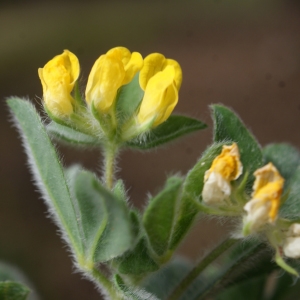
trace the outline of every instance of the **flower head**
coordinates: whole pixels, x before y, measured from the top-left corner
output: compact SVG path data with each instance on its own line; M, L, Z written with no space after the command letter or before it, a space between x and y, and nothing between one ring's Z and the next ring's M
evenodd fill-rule
M117 47L110 50L105 54L100 56L96 61L93 66L88 79L86 90L86 102L91 105L93 101L95 106L100 112L107 113L112 106L116 97L118 89L123 85L128 84L142 67L143 65L143 60L141 54L137 52L131 53L127 48L121 47Z
M255 171L254 175L256 177L253 188L252 199L243 207L247 213L244 221L246 232L253 232L258 230L262 226L267 223L272 223L276 220L280 203L280 198L283 190L284 180L276 168L271 162L265 166Z
M42 68L38 68L38 73L42 84L43 90L43 97L47 108L54 116L61 117L69 116L73 111L73 106L74 100L71 95L71 92L79 75L80 70L79 63L77 58L74 54L67 50L66 50L61 54L56 56L51 60Z
M236 179L241 175L242 171L242 165L240 161L240 156L237 144L233 143L232 145L228 146L223 146L221 154L214 159L210 169L205 172L204 181L204 185L202 193L202 197L204 202L208 204L217 205L222 204L223 201L230 196L231 192L231 186L230 182Z
M157 126L166 120L170 116L178 101L178 92L180 88L182 80L182 72L179 64L175 60L167 59L161 54L157 53L154 53L147 56L144 60L144 66L140 72L139 81L141 87L145 92L137 117L138 122L141 124L151 122L153 127Z

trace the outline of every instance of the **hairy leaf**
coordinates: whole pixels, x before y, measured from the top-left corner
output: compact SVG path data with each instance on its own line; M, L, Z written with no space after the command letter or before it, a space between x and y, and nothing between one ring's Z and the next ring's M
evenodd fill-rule
M177 177L172 177L168 179L168 180L163 190L150 201L144 213L143 218L143 223L149 239L151 246L158 256L162 256L168 251L173 228L175 224L176 212L176 205L180 194L182 183L182 179Z
M137 138L130 141L125 144L131 148L136 148L140 150L147 150L167 143L175 139L190 133L199 130L204 129L208 126L200 121L196 119L190 118L185 116L181 116L171 115L166 121L155 128L141 138Z

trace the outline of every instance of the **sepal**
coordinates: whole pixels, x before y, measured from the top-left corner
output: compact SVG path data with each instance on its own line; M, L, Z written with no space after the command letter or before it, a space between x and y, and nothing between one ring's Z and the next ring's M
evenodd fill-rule
M83 133L72 128L64 125L59 124L55 122L52 122L47 125L46 126L47 131L50 136L60 141L74 145L78 146L89 147L98 147L102 145L101 141L102 141L100 138L90 135Z
M139 81L139 71L134 77L131 82L121 87L118 92L116 102L116 112L118 120L118 124L120 127L136 114L136 112L142 100L144 93L140 86Z

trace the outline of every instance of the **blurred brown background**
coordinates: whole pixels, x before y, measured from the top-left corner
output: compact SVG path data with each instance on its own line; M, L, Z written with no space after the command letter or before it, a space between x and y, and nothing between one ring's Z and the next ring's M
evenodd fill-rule
M34 284L42 299L75 299L101 299L91 283L80 279L80 274L75 274L66 250L56 232L56 228L46 216L44 204L32 183L18 135L9 122L8 111L5 104L5 97L15 95L28 98L38 104L42 95L37 69L65 49L69 49L77 55L81 63L81 81L83 90L91 67L99 55L116 46L124 46L145 56L152 52L161 52L167 57L175 59L182 65L184 78L176 111L201 119L211 125L208 104L220 102L233 108L251 129L261 144L287 141L299 147L300 107L300 6L297 1L272 0L260 1L221 0L191 1L53 1L2 1L0 3L0 97L1 101L0 118L1 141L0 168L0 260L8 261L23 270ZM193 135L152 153L126 152L121 156L119 176L125 179L133 203L142 209L148 193L155 193L163 184L167 175L177 172L184 174L190 169L211 140L211 127L207 130ZM221 225L211 221L199 224L180 251L193 259L203 254L203 250L225 234ZM96 171L100 168L98 152L73 151L66 147L60 147L66 165L80 161L86 167Z

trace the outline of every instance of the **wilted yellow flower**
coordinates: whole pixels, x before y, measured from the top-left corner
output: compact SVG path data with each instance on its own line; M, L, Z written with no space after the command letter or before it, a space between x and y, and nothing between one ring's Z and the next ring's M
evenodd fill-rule
M141 87L145 92L137 117L139 123L141 124L153 121L153 127L157 126L166 120L172 112L178 101L178 92L180 88L182 80L182 72L179 64L175 60L167 59L161 54L157 53L154 53L147 56L144 60L144 66L140 72L139 81Z
M254 175L256 177L253 188L252 199L243 207L247 213L244 222L248 232L253 232L258 230L262 226L267 223L271 223L275 221L277 217L278 211L280 204L280 198L283 190L284 180L276 168L272 163L268 163L267 165L255 171Z
M127 48L121 47L117 47L110 50L105 54L100 56L96 61L93 66L88 79L86 90L86 102L91 105L93 101L96 108L103 113L107 113L112 106L116 97L118 89L123 85L128 84L142 67L143 65L143 59L140 53L136 52L131 53Z
M286 234L286 235L283 246L283 251L285 255L286 256L292 258L300 258L300 224L298 223L293 223L289 228Z
M242 171L242 165L240 161L240 156L238 147L236 143L231 144L233 145L227 146L223 146L221 154L214 159L210 169L205 172L204 181L204 185L202 193L202 197L204 202L208 204L217 205L222 204L223 201L230 196L231 192L231 186L230 182L236 179L241 175Z
M73 112L73 108L72 103L74 103L74 100L71 95L71 92L79 75L80 70L79 63L77 58L74 54L67 50L65 50L61 55L57 55L51 60L42 68L38 68L38 73L42 84L43 90L43 96L47 109L54 115L58 117L69 116Z

